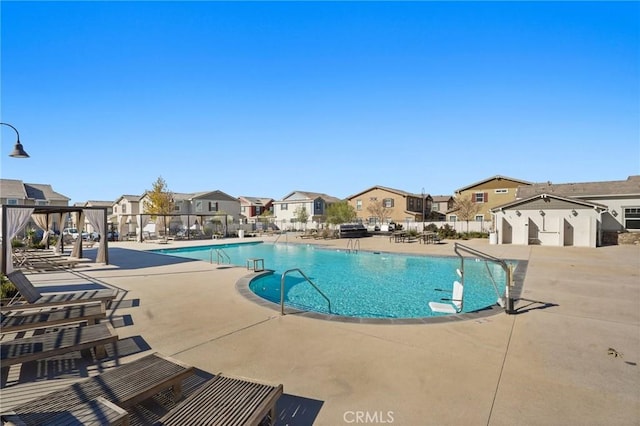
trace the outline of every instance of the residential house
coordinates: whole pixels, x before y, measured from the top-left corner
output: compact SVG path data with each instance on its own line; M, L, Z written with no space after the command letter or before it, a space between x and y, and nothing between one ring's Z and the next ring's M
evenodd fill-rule
M113 203L112 210L112 214L109 219L110 227L116 227L121 238L122 238L128 235L134 235L137 233L138 221L137 216L140 212L140 195L122 195Z
M275 223L283 229L295 229L318 228L320 224L325 222L325 216L327 207L332 204L341 201L340 199L326 194L320 193L301 191L293 191L282 199L277 201L273 201L273 219ZM303 223L299 223L299 218L302 211L306 212L307 217L307 221Z
M245 223L256 223L259 217L265 212L270 211L273 213L273 198L264 198L244 196L241 196L237 198L240 202L240 213Z
M12 205L55 206L68 206L71 199L53 190L50 184L37 184L25 183L21 180L7 179L0 179L0 198L1 204Z
M462 199L470 196L471 202L479 205L478 212L473 219L476 221L492 221L491 209L512 201L516 199L516 190L522 186L530 185L530 182L503 176L497 175L455 190L455 197ZM447 211L447 219L451 222L459 220L455 205L452 210Z
M433 204L433 198L428 194L415 194L392 188L381 186L374 186L358 193L347 197L347 202L355 209L357 216L357 220L365 224L374 225L378 224L381 219L371 211L372 207L381 202L383 207L387 209L388 215L382 220L382 224L392 222L402 223L407 222L423 222L423 213L426 220L431 212Z
M229 225L240 221L240 201L236 198L229 195L220 190L191 193L173 193L174 210L172 216L167 225L171 233L187 229L197 229L211 227L221 228L215 230L223 233L227 233ZM147 192L140 198L141 208L141 213L145 216L145 205L151 201ZM217 225L208 226L214 223Z
M431 220L438 220L442 221L446 220L446 213L454 208L454 197L450 195L436 195L432 197Z
M69 206L70 198L63 195L53 190L52 186L48 184L41 184L25 183L21 180L9 179L0 179L0 204L11 206ZM64 225L58 224L55 216L50 219L53 223L53 229L60 232ZM37 228L34 222L32 221L27 224L25 228Z

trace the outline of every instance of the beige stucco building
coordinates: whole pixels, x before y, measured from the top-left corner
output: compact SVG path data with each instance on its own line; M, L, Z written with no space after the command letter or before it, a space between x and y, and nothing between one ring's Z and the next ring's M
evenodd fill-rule
M503 176L497 175L455 190L455 198L461 198L470 197L473 203L478 203L480 207L474 220L479 221L488 221L492 220L491 209L515 200L517 193L517 188L524 185L530 185L530 182ZM447 212L447 219L451 221L459 220L454 210Z
M428 216L431 211L432 205L432 197L428 194L415 194L392 188L381 186L373 186L363 191L347 197L347 202L355 209L357 216L357 220L369 225L379 224L380 219L376 217L368 208L377 202L381 202L388 212L382 223L397 222L395 223L415 222L419 222L423 221L423 215Z

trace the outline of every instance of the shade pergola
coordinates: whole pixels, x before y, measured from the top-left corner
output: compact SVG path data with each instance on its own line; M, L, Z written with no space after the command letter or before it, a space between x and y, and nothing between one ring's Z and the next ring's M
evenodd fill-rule
M2 204L2 210L0 232L0 237L2 241L0 271L5 275L12 270L11 248L11 241L25 226L34 214L46 214L46 224L50 223L49 217L55 214L59 215L60 227L64 222L65 215L72 213L77 215L76 220L80 228L85 216L101 236L95 263L103 263L108 264L108 244L106 236L107 228L107 209L103 207L81 207L59 206L38 206L10 205ZM79 242L74 246L73 255L77 257L82 257L82 251L81 236Z

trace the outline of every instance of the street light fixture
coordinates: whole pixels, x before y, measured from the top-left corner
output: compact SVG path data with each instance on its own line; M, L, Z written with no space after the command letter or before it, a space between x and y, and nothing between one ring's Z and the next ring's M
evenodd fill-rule
M19 158L29 158L30 156L24 151L23 146L20 141L20 138L18 130L13 126L7 123L1 122L0 121L0 125L4 125L9 127L13 129L16 133L17 137L17 141L13 150L9 155L10 157Z
M422 217L423 227L422 231L424 231L425 225L425 208L426 210L425 201L425 190L423 186L421 194L422 196Z

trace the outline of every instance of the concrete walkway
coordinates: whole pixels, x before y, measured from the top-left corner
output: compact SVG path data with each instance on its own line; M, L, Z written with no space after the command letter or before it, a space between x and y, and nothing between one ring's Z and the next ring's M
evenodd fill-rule
M595 248L489 245L486 240L471 240L463 243L497 257L528 260L529 264L516 316L505 314L440 324L399 325L357 324L319 320L295 315L280 316L278 311L255 304L238 293L234 284L247 273L246 267L221 267L200 261L191 261L141 252L157 246L126 242L110 244L111 265L94 265L80 270L80 277L122 289L123 299L110 314L121 340L106 362L83 365L72 359L46 363L11 371L2 390L2 410L62 385L157 350L211 373L221 372L284 385L285 395L279 403L280 424L298 425L383 424L412 425L542 425L569 424L592 425L639 425L640 417L640 246L616 246ZM453 256L453 242L436 245L391 242L385 237L361 238L361 249ZM67 273L31 275L32 280L44 283L67 282ZM278 243L310 243L290 235L279 238ZM346 248L344 239L312 242ZM207 242L170 242L169 247L213 243Z

